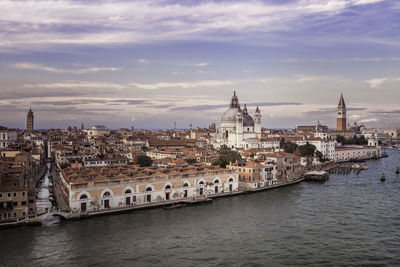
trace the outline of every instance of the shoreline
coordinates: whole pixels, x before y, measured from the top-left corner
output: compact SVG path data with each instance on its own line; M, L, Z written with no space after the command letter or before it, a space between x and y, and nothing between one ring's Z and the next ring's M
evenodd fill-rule
M181 205L188 206L202 204L211 202L215 199L219 198L232 197L240 195L257 193L260 192L278 188L296 184L307 180L303 174L301 178L270 186L252 189L233 191L235 192L228 192L215 195L198 198L185 199L166 201L154 203L128 206L106 210L90 211L92 212L83 213L63 212L55 210L49 210L48 212L37 215L33 218L26 218L11 222L0 223L0 229L4 229L26 225L41 225L43 220L52 216L57 216L66 221L85 219L94 217L131 212L137 210L161 208L173 205ZM340 162L336 162L333 164L328 166L323 170L328 172L331 170L346 164L352 163L352 161L344 161ZM371 158L363 159L363 161L380 159L384 157L377 158Z
M40 215L35 216L35 218L31 218L19 220L12 222L0 223L0 229L4 229L26 225L26 226L33 225L41 225L44 220L49 217L56 216L61 217L61 219L67 221L85 219L99 216L103 216L115 214L126 213L136 210L151 209L168 207L169 206L182 204L186 206L190 206L208 203L212 202L214 199L239 196L240 195L251 194L274 189L291 185L297 184L305 180L302 176L301 178L289 181L283 183L260 188L223 193L216 195L206 197L186 199L182 199L175 201L167 201L147 204L127 206L126 207L95 211L84 213L63 212L55 210L52 210Z

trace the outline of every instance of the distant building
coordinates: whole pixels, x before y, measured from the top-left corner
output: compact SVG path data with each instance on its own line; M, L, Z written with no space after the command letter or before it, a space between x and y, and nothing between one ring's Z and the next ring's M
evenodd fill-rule
M8 130L6 127L0 126L0 149L4 149L7 148L9 143Z
M108 135L110 132L111 131L104 126L102 125L95 125L90 128L90 129L84 131L87 133L88 137L88 139L94 139L92 138L102 137Z
M336 129L339 131L346 131L346 107L345 102L343 96L343 94L341 94L338 106L337 117L337 125Z
M32 133L34 129L34 116L32 111L31 108L30 109L27 116L27 132Z

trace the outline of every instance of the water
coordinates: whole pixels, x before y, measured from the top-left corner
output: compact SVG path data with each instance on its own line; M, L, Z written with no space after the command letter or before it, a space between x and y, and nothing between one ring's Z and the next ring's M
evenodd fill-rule
M209 265L218 266L242 265L297 266L301 265L320 266L400 266L400 176L395 174L395 167L400 165L400 150L389 150L390 158L368 161L369 170L361 172L358 176L354 173L347 175L331 175L330 180L324 183L303 183L260 193L216 200L213 203L173 210L153 209L77 221L63 222L46 226L24 227L0 230L0 262L15 266L27 265L32 266L54 265L61 266L101 265L126 266L172 265L183 266ZM386 182L382 183L379 179L382 172L386 173Z

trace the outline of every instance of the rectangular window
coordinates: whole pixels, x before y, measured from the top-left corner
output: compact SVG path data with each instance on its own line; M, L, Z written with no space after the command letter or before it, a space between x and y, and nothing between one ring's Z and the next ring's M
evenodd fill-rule
M17 195L17 193L15 192L13 194L15 198Z
M18 202L13 202L13 206L18 206Z
M21 205L24 206L26 206L26 201L21 201Z
M2 194L0 192L0 198L2 198Z
M22 196L25 196L25 192L22 192Z
M34 200L33 199L29 199L29 203L34 203Z
M9 197L11 197L11 193L9 191L8 196Z

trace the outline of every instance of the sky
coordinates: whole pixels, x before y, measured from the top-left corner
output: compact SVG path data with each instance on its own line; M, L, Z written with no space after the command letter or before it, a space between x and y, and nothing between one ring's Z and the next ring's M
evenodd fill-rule
M2 0L0 22L0 125L25 129L27 112L31 106L35 116L35 128L62 128L73 126L102 124L110 128L129 127L153 129L172 128L175 121L178 128L206 127L214 121L218 126L235 90L241 105L247 104L250 114L254 113L256 106L260 107L263 126L267 128L293 128L299 125L314 125L318 122L335 128L337 103L342 92L348 109L348 121L375 127L400 128L400 0L337 0L193 1L162 0L148 1L106 0L87 1L42 1L36 0L16 1Z

